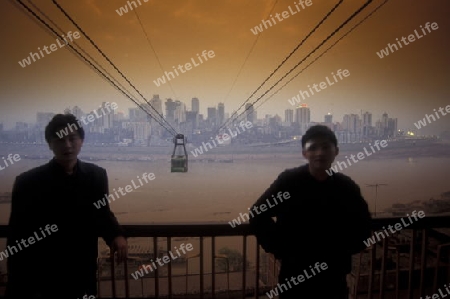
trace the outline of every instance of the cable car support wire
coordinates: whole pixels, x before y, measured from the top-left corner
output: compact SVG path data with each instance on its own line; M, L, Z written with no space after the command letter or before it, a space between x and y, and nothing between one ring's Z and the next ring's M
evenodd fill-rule
M299 62L293 67L276 82L265 92L255 100L252 104L252 105L256 103L270 91L277 85L286 77L291 73L301 64L314 53L324 44L339 31L349 22L365 8L374 0L366 0L368 1L364 4L348 18L329 35L316 47L307 55ZM250 108L248 107L241 113L232 120L237 119ZM225 123L223 127L220 127L218 131L220 131L225 125ZM266 80L264 82L268 80L266 78Z
M275 95L280 91L294 79L302 73L310 66L319 59L330 50L338 43L360 25L370 17L389 1L390 0L383 0L385 1L378 6L369 14L356 24L348 31L331 45L322 53L313 60L306 66L296 74L284 84L268 97L259 105L257 107L256 106L254 111L261 106Z
M178 133L177 132L168 121L164 119L164 118L148 101L143 95L130 81L115 65L108 57L95 43L86 33L68 14L57 2L56 0L52 0L52 1L57 7L71 22L88 40L96 49L111 65L127 82L146 102L157 114L163 120L164 120L167 125L171 130L172 135L176 135Z

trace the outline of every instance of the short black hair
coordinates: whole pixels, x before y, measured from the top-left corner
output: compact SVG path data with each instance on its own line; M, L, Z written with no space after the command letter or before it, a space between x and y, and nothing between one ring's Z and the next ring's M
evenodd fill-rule
M75 131L77 132L82 140L84 140L85 132L83 128L78 120L75 115L67 113L68 114L56 114L51 120L48 124L45 129L45 139L49 144L52 138L61 138L60 135L66 135L71 132L76 128ZM59 133L59 137L57 133Z
M328 126L322 125L314 125L308 129L302 137L301 144L302 142L302 148L304 148L306 143L307 142L313 139L320 138L324 138L329 140L330 141L337 147L338 142L335 134Z

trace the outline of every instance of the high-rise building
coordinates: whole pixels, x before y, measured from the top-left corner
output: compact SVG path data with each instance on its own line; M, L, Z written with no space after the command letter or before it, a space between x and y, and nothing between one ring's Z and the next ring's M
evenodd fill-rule
M129 108L129 120L133 122L142 122L147 121L147 118L148 114L139 107L132 107L134 108Z
M342 128L345 132L346 136L344 140L344 142L358 141L361 139L362 131L362 122L358 114L345 114L343 118L342 127Z
M367 137L367 136L371 135L372 131L372 114L366 111L363 115L363 119L362 126L363 126L362 131L363 136Z
M219 102L217 112L217 116L218 126L220 126L224 123L225 119L225 111L224 104Z
M332 124L332 119L333 115L331 113L327 113L324 117L324 122L327 124Z
M84 117L84 112L82 111L80 107L76 106L74 106L72 110L72 114L75 115L76 118L80 120L83 115Z
M200 111L199 103L199 99L197 98L192 98L191 107L191 111L199 113Z
M166 100L165 104L166 112L165 117L168 122L172 124L174 123L175 119L175 112L177 104L170 98Z
M106 107L106 102L103 102L101 107L102 107L106 114L101 117L102 125L103 129L111 129L113 128L113 124L115 112L115 110L111 108L111 105L107 106ZM98 113L100 114L98 115L102 115L101 109Z
M186 111L186 122L184 126L185 130L187 132L187 136L189 139L192 135L194 130L196 130L198 127L198 113L194 111Z
M395 137L398 135L398 131L397 122L398 124L397 118L389 118L388 121L388 137Z
M177 124L184 123L186 120L186 105L180 101L178 100L174 102L176 105L174 113L174 119Z
M36 117L36 142L40 143L44 143L45 141L44 135L45 128L54 116L56 114L49 112L37 112Z
M151 113L153 116L150 121L152 134L161 137L164 129L160 124L165 122L161 119L164 117L163 114L162 101L159 96L159 94L154 94L152 98L149 102L154 108L154 110L150 108L151 109Z
M247 121L249 121L253 124L257 120L256 116L256 112L252 103L247 103L245 106L246 115Z
M153 115L155 115L155 117L158 117L158 114L159 113L162 116L163 116L162 101L159 96L159 94L154 94L151 100L149 101L150 103L154 108L157 112L157 113L152 109L150 108Z
M293 123L294 121L294 110L292 109L286 109L285 112L285 122L288 123Z
M208 107L207 110L207 121L210 127L211 126L213 128L217 126L217 111L216 107Z
M359 116L356 114L345 114L343 118L343 129L346 130L351 133L356 133L360 131L360 127L361 123Z
M310 108L306 105L308 104L301 104L300 107L296 108L295 122L298 123L300 128L301 134L304 134L309 127L310 125Z
M385 113L387 112L383 113L381 121L383 129L384 128L388 128L388 122L389 118L387 113Z

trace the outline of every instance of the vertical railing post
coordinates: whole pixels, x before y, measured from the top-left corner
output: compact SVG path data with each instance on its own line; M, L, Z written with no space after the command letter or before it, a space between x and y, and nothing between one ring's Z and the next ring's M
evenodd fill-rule
M256 266L255 289L254 299L258 299L259 289L260 271L260 248L257 242L256 244Z
M413 298L413 285L414 269L415 245L415 241L416 229L412 229L412 232L410 246L410 252L409 269L408 288L408 298L411 299Z
M212 275L212 299L215 299L215 238L213 235L211 238L211 254L212 258L211 263L212 271L211 269Z
M204 297L204 247L204 238L202 235L200 238L200 299L203 299Z
M420 283L419 286L419 295L422 296L424 295L424 291L425 287L424 285L426 265L426 261L427 247L426 249L428 235L427 233L427 229L423 229L422 232L421 261Z
M242 294L242 298L245 299L246 295L246 262L247 244L247 237L245 234L243 237L243 267L242 286L243 290Z
M113 298L116 298L116 289L115 272L115 258L114 260L115 254L110 254L111 272L111 278L112 294Z
M168 295L169 299L172 299L172 261L168 263ZM171 237L167 237L167 244L168 252L171 251L172 247L171 242Z
M374 280L375 272L376 254L376 244L377 243L373 244L370 251L370 263L371 267L370 268L369 279L368 294L368 298L371 299L372 299L373 291Z
M130 298L130 291L128 273L128 262L127 257L124 262L124 274L125 290L125 294L126 298Z
M384 298L385 288L384 290L385 284L387 268L386 270L387 263L388 243L388 237L386 237L383 239L382 246L383 246L382 251L382 263L380 277L380 287L379 298L382 299Z
M156 267L155 272L154 270L155 276L155 298L159 298L159 267ZM153 237L154 260L155 262L157 257L158 259L158 239L157 237Z
M97 261L98 261L97 278L97 296L100 297L101 297L101 273L103 269L102 270L101 258L98 258Z

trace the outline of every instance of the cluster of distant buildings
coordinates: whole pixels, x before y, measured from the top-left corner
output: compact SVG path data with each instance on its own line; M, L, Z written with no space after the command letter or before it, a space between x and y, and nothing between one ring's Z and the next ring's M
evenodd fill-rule
M179 133L184 134L191 143L201 143L217 135L219 128L230 128L242 121L250 121L253 125L252 129L232 141L242 143L273 142L290 139L303 134L311 126L315 124L323 124L329 126L336 134L340 143L363 142L375 139L392 139L404 134L397 127L397 118L388 117L387 113L383 114L380 120L373 121L372 113L366 112L359 114L345 114L341 122L333 122L333 115L329 113L324 116L324 122L312 122L310 118L310 108L305 104L301 104L297 107L285 110L284 120L280 115L267 115L258 119L256 110L250 102L245 105L245 112L233 115L234 121L229 121L230 114L225 112L225 103L218 103L217 107L207 107L205 115L200 113L200 100L192 97L191 104L191 111L187 109L185 104L178 100L166 99L163 106L163 101L156 93L149 102L153 108L149 106L129 108L127 116L120 108L95 120L85 127L87 143L105 143L123 145L166 145L172 142L173 135L160 125L159 115L164 116L165 120ZM55 114L51 112L36 112L36 123L16 122L15 128L5 131L0 123L0 141L9 142L45 143L44 134L45 127ZM75 106L65 109L64 113L71 113L79 118L93 111L85 112L79 107ZM107 104L104 102L96 109L104 111Z

